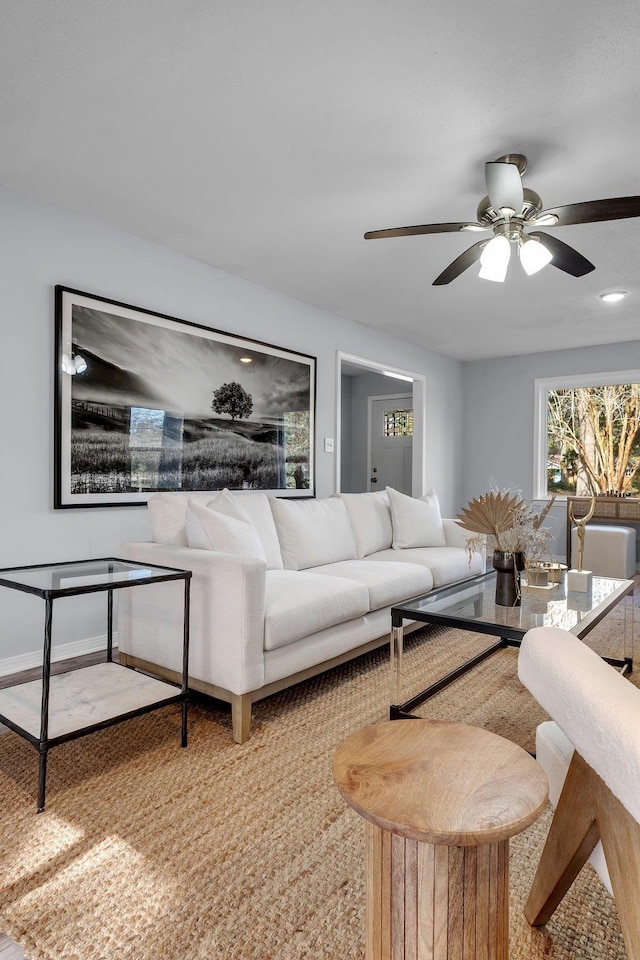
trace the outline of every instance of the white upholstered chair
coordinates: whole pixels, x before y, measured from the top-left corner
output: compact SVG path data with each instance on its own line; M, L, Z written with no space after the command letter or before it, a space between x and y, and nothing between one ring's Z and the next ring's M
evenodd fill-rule
M542 627L529 631L523 639L518 662L519 678L554 721L540 726L537 737L540 760L550 780L550 798L558 803L525 910L528 921L535 926L546 923L601 840L603 853L594 865L613 893L629 960L640 960L640 925L637 918L640 899L640 691L572 634L558 628Z

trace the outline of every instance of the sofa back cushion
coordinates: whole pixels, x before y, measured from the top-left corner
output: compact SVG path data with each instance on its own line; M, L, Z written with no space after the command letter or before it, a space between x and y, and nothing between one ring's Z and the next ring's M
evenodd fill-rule
M270 505L270 498L265 494L255 493L235 494L239 503L251 519L260 537L264 550L268 569L283 569L283 562L276 528Z
M373 553L391 548L393 537L391 515L388 496L385 490L380 492L349 494L339 494L340 499L344 502L355 538L358 560Z
M185 513L185 527L188 546L192 548L208 550L265 560L265 553L257 531L248 515L236 502L226 490L206 506L193 500L188 501Z
M357 558L356 544L345 505L341 498L333 497L327 499L296 501L275 498L270 501L275 522L285 569L299 570L339 561Z
M205 506L218 495L211 493L190 493L178 491L150 495L148 502L153 542L185 547L188 545L185 525L187 503L191 500ZM258 493L230 494L240 504L255 526L263 546L268 569L282 569L283 563L274 521L269 505L269 498L264 494Z
M434 490L430 490L426 495L420 498L412 498L387 486L393 529L393 549L446 546L446 539L437 496Z

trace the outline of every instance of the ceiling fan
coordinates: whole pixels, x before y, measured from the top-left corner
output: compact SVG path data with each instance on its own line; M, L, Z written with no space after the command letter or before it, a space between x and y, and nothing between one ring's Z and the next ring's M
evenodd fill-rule
M640 216L640 196L622 197L590 201L543 209L542 200L535 191L523 187L522 177L527 167L527 158L520 154L508 154L484 165L488 195L481 200L477 210L477 221L418 225L371 231L364 234L364 239L372 239L463 231L493 231L493 238L480 241L463 252L433 281L433 285L448 284L480 259L480 278L504 282L513 244L517 246L522 265L527 274L532 275L549 263L576 278L595 270L594 265L577 251L559 239L540 230L527 231L531 227L550 227L621 219Z

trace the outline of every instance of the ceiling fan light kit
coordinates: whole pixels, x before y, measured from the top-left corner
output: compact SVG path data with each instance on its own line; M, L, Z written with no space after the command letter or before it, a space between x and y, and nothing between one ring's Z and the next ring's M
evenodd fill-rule
M365 240L439 233L492 231L494 235L490 241L480 241L463 252L433 281L434 285L448 284L480 259L480 277L498 282L504 281L510 257L510 244L517 245L522 265L528 275L533 275L549 264L574 277L584 276L596 267L580 253L556 237L537 230L527 234L525 227L550 227L640 217L640 195L589 201L544 209L540 196L533 190L523 187L522 177L527 167L527 158L521 154L508 154L484 165L487 193L478 206L476 222L427 224L370 231L364 234Z
M487 244L482 251L480 259L481 268L479 274L480 278L496 282L504 282L511 254L511 248L508 238L504 235L498 235L491 239Z
M525 272L529 275L533 275L545 266L552 261L552 254L540 241L534 238L523 236L519 246L519 252L521 263Z

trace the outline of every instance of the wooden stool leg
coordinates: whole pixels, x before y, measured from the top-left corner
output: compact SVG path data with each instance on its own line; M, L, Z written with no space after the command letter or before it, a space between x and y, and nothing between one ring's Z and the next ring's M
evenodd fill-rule
M476 847L461 847L421 843L396 836L367 821L366 826L366 867L367 889L366 920L366 960L418 960L423 957L439 960L508 960L508 840Z

